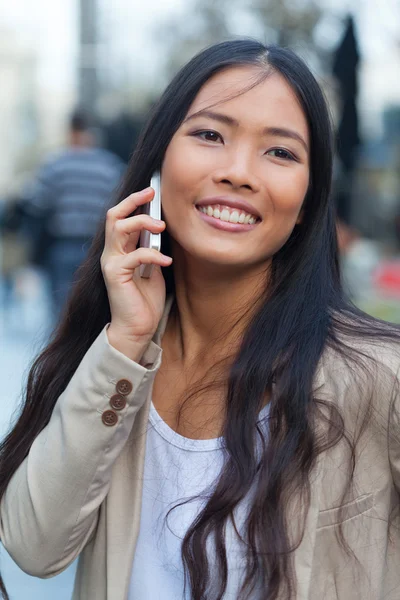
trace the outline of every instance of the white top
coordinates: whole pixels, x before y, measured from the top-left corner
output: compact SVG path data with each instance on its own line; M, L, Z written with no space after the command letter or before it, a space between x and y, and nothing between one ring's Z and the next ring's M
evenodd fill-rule
M196 496L211 488L218 479L222 468L224 455L223 438L196 440L186 438L175 432L164 422L151 402L146 448L140 529L134 558L128 600L190 600L190 594L188 590L184 596L184 571L181 555L181 543L186 531L205 504L206 500L198 500L184 504L170 513L167 527L165 521L167 510L178 504L180 500ZM229 521L227 526L226 539L228 566L228 586L223 600L237 600L245 566L243 546ZM244 519L246 506L238 506L235 515L236 524L241 532ZM212 555L211 543L208 539L208 547L210 566L215 565ZM268 405L259 413L260 420L268 415Z

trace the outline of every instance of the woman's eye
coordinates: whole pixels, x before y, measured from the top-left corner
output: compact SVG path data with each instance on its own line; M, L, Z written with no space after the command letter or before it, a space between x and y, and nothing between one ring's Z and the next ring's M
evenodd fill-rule
M289 152L286 150L278 148L279 149L274 149L270 150L267 154L274 153L274 157L282 159L287 160L295 160L294 156Z
M221 135L211 130L202 130L204 131L199 131L192 134L203 139L207 141L216 142L220 140L222 141Z

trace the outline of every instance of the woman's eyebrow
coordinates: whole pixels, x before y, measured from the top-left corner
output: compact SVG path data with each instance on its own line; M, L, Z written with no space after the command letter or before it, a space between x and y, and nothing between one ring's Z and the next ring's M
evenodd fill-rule
M229 125L237 127L239 124L237 120L227 115L226 115L208 110L200 110L187 117L183 122L183 124L195 118L200 117L206 117L223 123Z
M294 130L283 127L266 127L262 129L262 135L270 135L278 137L284 137L295 140L302 144L302 145L308 154L309 150L308 145L302 136ZM239 122L234 118L224 114L208 110L200 110L187 117L182 123L185 123L199 117L206 117L225 124L235 127L239 127Z
M267 127L263 129L263 133L269 135L280 137L284 137L292 139L297 141L301 143L307 153L309 152L309 149L307 143L301 135L295 131L290 129L279 127Z

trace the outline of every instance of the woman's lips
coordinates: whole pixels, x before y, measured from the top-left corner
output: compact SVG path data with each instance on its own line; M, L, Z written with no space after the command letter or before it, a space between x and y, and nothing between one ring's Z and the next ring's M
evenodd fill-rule
M259 223L249 224L233 223L225 221L221 221L220 219L210 216L202 212L198 208L194 207L197 213L203 221L216 228L217 229L230 232L243 232L251 230L255 228Z

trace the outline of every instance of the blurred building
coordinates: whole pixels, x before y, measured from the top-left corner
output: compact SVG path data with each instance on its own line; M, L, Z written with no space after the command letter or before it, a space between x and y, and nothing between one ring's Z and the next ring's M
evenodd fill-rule
M369 237L377 239L390 247L396 247L396 220L400 213L400 103L399 106L387 108L383 113L383 134L367 141L360 150L354 196L352 220L362 233Z
M364 51L360 68L360 100L359 105L362 121L362 126L366 136L372 138L385 133L384 113L388 106L400 105L400 21L399 24L399 41L393 39L392 44L387 40L387 52L377 52L375 56L370 49L368 53ZM363 44L367 48L367 39ZM400 135L398 128L396 135Z
M14 174L16 166L21 159L25 149L34 143L37 137L37 89L36 85L37 65L37 60L33 50L21 42L16 31L0 30L0 37L0 109L1 113L0 126L0 154L2 158L0 162L0 197L8 190Z

